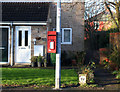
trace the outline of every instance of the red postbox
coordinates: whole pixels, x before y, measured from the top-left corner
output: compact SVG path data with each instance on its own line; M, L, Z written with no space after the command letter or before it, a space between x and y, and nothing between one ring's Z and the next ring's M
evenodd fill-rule
M47 52L50 53L56 53L56 31L48 31L47 34Z

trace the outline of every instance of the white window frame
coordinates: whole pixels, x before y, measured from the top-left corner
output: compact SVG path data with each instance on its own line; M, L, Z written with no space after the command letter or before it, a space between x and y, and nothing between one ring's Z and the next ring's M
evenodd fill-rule
M72 44L72 28L62 28L62 43L60 44ZM64 30L67 30L65 29L70 30L70 42L64 42Z

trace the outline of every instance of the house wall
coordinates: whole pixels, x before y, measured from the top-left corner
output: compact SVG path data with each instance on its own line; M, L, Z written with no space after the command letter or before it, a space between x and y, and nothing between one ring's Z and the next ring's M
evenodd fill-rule
M45 47L45 55L46 53L47 48L46 50L47 44L47 27L45 26L32 26L31 29L31 56L34 56L34 43L33 39L38 38L36 37L40 37L40 39L36 40L36 45L44 45Z
M67 52L71 51L75 52L79 52L84 50L84 3L80 2L75 2L71 3L62 3L61 6L61 28L72 28L72 44L64 44L60 45L62 46L62 51L66 51ZM48 21L51 21L51 23L49 23L48 28L49 26L49 30L53 30L51 29L56 28L56 3L51 3L49 11L49 16Z
M62 44L62 51L71 52L79 52L84 50L84 3L80 2L74 2L72 3L62 3L61 6L62 9L60 10L62 11L61 14L61 27L64 28L72 28L72 44ZM40 37L40 39L36 41L36 45L44 45L45 47L45 55L47 51L46 52L47 46L47 28L48 26L48 30L53 30L51 29L56 28L56 3L51 3L49 9L50 7L49 11L48 20L48 25L46 26L31 26L31 56L35 55L34 54L34 43L33 39L39 37ZM15 36L15 26L13 26L14 30L14 56L13 54L14 61L15 63L15 39L16 41ZM25 25L20 25L23 26Z

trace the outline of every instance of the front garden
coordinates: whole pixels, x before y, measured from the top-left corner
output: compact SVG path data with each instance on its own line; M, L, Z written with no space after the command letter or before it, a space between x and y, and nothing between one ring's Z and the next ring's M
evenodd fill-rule
M2 70L2 86L5 87L10 86L8 87L13 87L17 86L15 87L21 86L25 87L26 86L31 87L29 86L34 87L54 87L55 81L55 70L53 69L47 69L31 68L1 68ZM64 69L62 70L61 71L61 84L62 86L77 85L78 83L78 76L75 70L73 69Z

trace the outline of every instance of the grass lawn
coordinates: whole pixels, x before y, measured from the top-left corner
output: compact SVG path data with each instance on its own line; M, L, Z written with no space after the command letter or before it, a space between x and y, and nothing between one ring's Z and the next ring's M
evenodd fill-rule
M45 86L54 86L55 82L55 70L53 69L46 69L30 68L2 68L2 85L5 86L19 86L30 85ZM63 84L68 85L73 84L77 85L78 81L78 76L74 69L65 69L61 70L61 84Z

